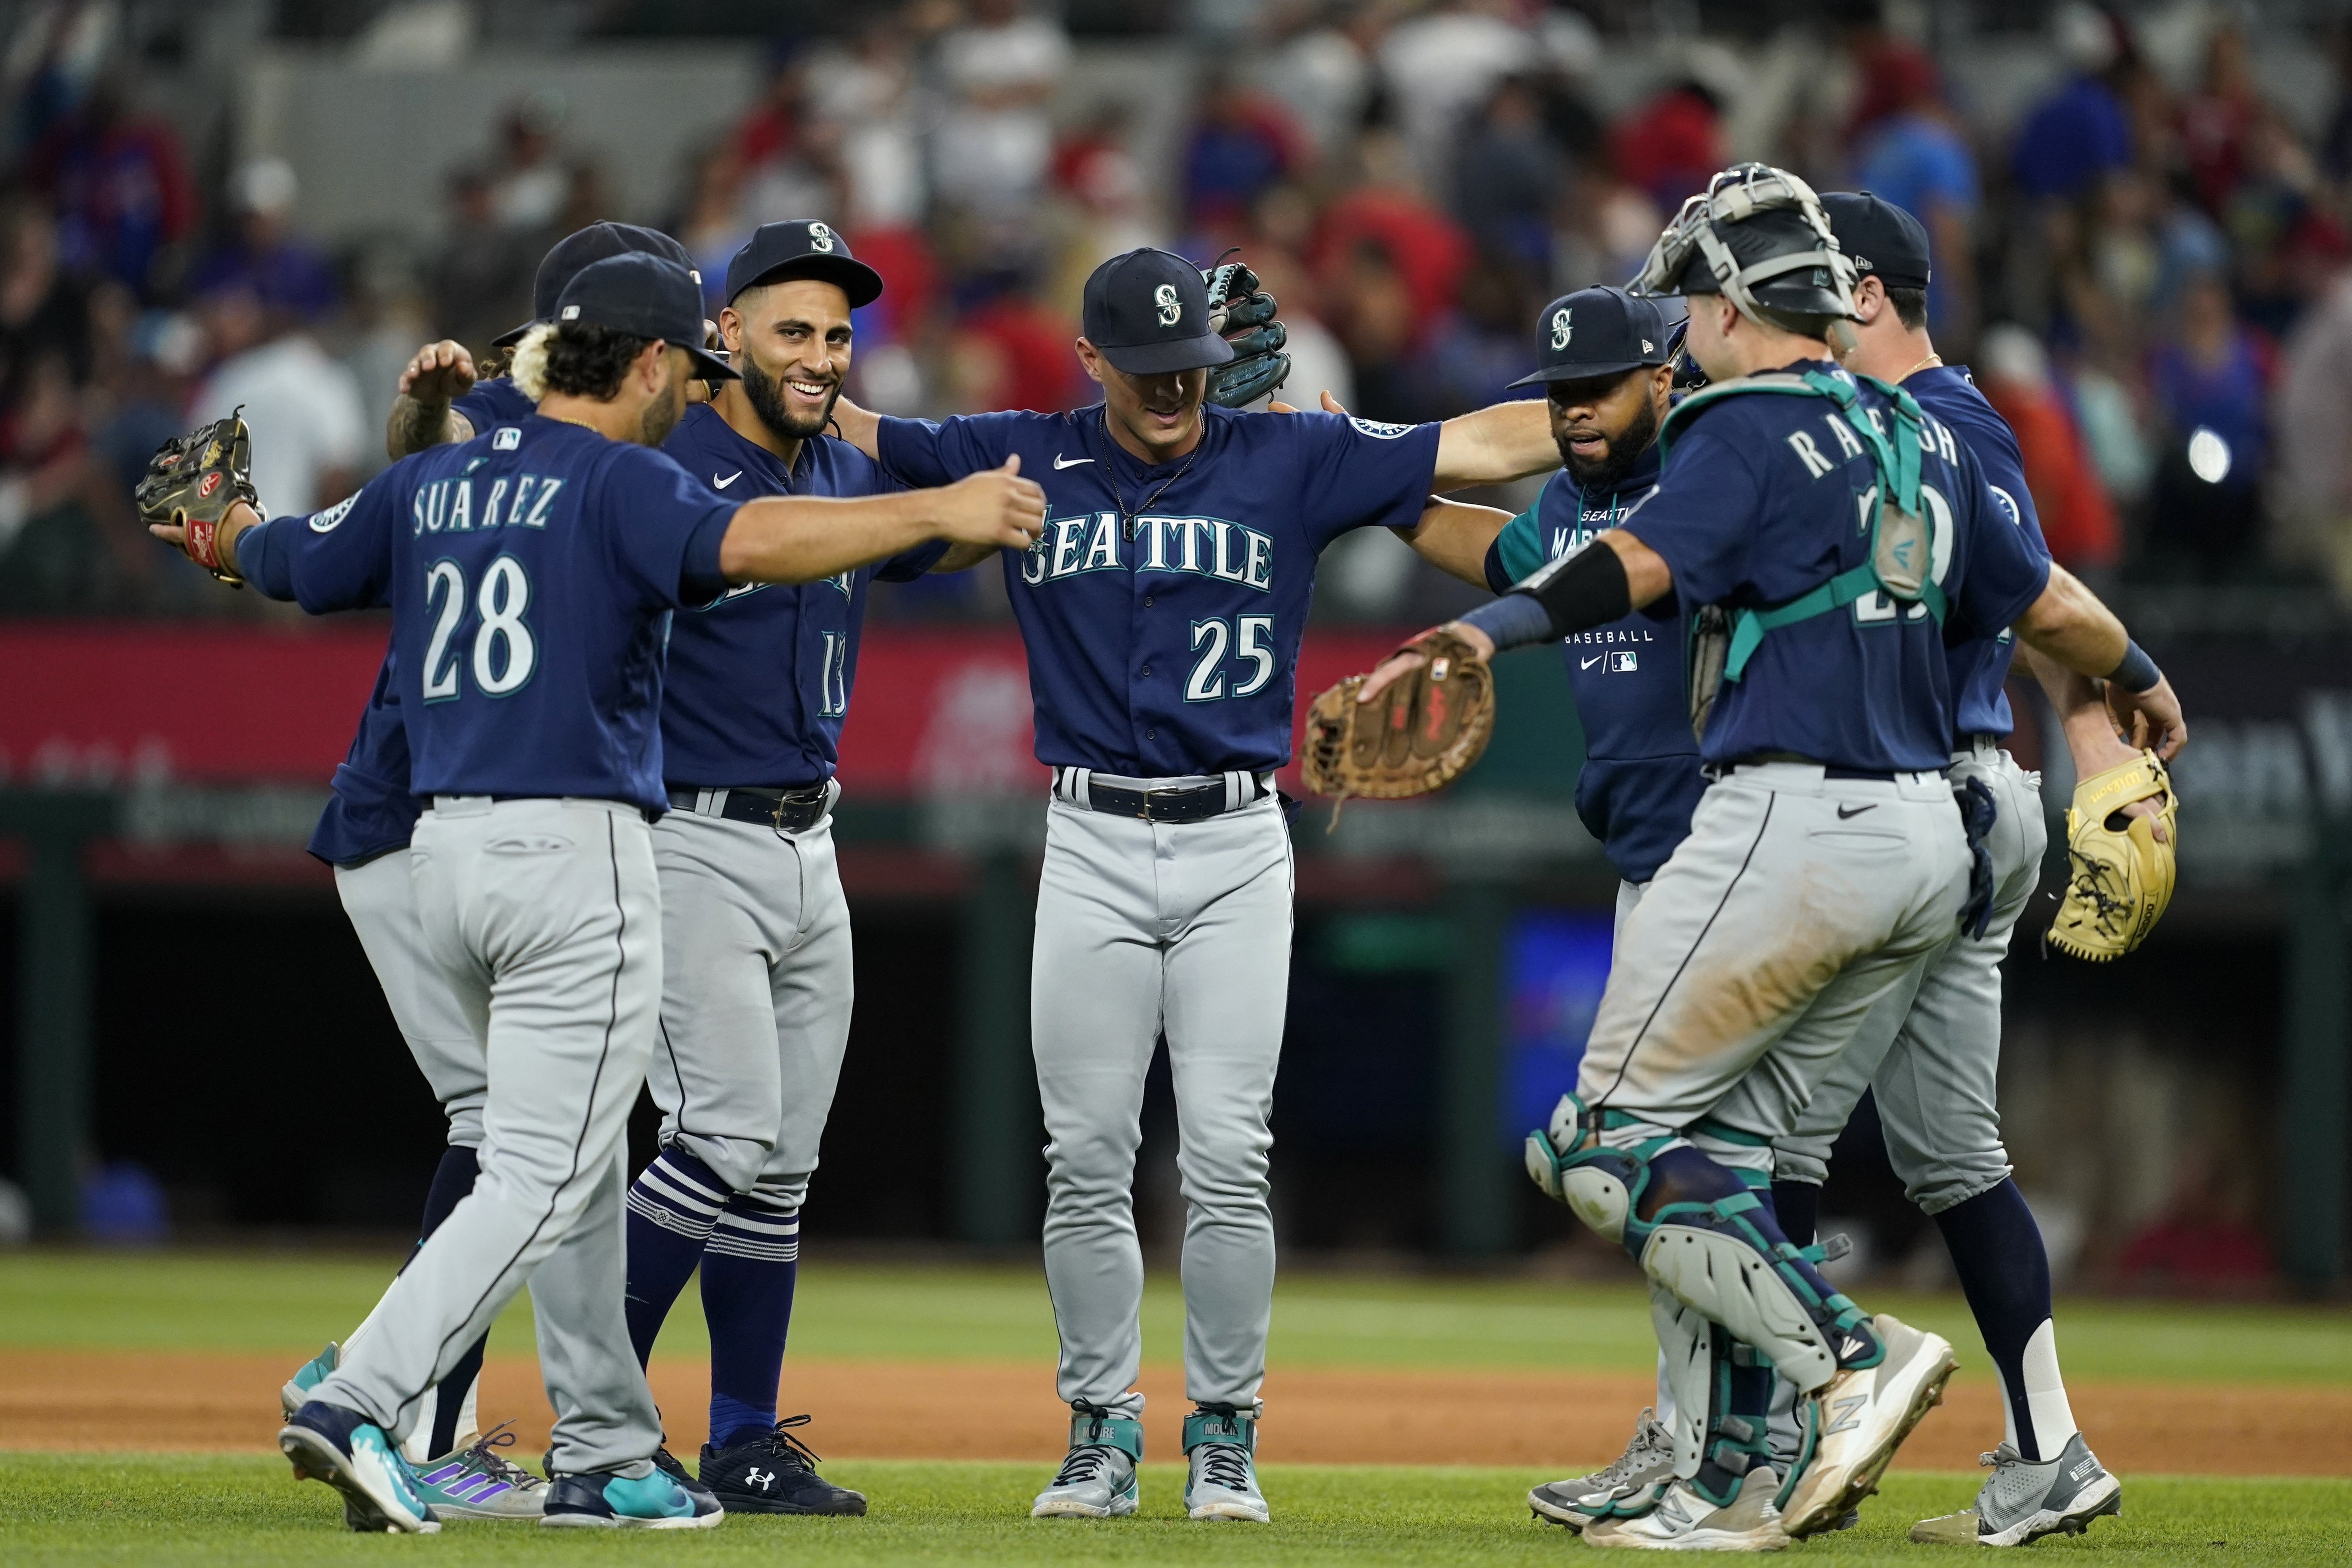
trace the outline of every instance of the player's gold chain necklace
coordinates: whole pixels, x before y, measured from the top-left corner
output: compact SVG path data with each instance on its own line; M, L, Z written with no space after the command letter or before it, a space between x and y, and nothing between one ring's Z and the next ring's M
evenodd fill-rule
M1906 379L1912 374L1922 369L1933 366L1940 366L1943 363L1938 353L1932 352L1895 379L1898 383Z

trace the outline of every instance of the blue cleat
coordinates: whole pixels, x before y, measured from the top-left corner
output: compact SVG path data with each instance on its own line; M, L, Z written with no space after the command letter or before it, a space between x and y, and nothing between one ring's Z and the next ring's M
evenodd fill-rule
M658 1468L641 1479L628 1479L607 1472L565 1474L550 1485L541 1523L550 1527L669 1529L716 1528L725 1518L723 1507L709 1492L688 1490Z
M317 1479L336 1489L344 1498L346 1522L360 1532L438 1532L442 1524L417 1487L415 1476L389 1436L360 1413L313 1400L303 1405L278 1433L279 1447L293 1464L295 1479Z

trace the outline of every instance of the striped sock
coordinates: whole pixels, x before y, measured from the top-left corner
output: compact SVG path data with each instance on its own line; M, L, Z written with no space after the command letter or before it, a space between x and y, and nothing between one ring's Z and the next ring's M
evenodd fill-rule
M632 1344L641 1366L646 1363L666 1316L698 1264L713 1226L730 1195L729 1187L687 1150L674 1146L663 1151L638 1177L626 1194L627 1274L625 1306Z
M719 1448L768 1431L774 1426L780 1378L796 1279L801 1211L752 1194L738 1194L730 1201L710 1237L702 1259L701 1290L711 1350L710 1442Z

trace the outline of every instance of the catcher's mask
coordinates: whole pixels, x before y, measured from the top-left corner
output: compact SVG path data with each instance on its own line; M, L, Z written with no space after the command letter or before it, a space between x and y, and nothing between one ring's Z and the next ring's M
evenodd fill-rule
M1704 193L1691 196L1657 239L1629 291L1647 295L1722 293L1756 323L1788 331L1791 317L1854 319L1855 268L1838 242L1814 190L1797 174L1765 164L1747 162L1717 174Z

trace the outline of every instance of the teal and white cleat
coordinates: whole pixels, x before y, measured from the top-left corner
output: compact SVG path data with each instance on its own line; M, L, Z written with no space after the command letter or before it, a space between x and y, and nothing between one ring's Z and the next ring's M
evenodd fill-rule
M714 1497L688 1490L657 1468L642 1478L625 1478L608 1472L567 1473L548 1486L541 1523L549 1527L677 1530L715 1528L724 1521L724 1511Z
M1679 1551L1762 1552L1784 1550L1791 1543L1773 1500L1781 1483L1772 1469L1760 1466L1747 1472L1730 1503L1717 1505L1685 1480L1677 1480L1664 1487L1654 1506L1636 1516L1593 1519L1581 1532L1587 1544L1598 1548Z
M1143 1450L1140 1420L1113 1415L1103 1406L1075 1404L1069 1447L1065 1461L1050 1484L1034 1501L1032 1518L1103 1518L1132 1515L1139 1505L1137 1467Z
M1916 1522L1909 1533L1913 1542L2018 1546L2052 1533L2082 1534L2096 1517L2121 1515L2120 1482L2099 1463L2078 1431L2054 1460L2027 1463L2016 1448L2005 1442L1979 1461L1992 1469L1971 1509Z
M279 1447L292 1463L296 1479L315 1479L333 1487L343 1497L346 1523L361 1532L438 1532L442 1524L416 1486L415 1477L387 1435L360 1413L311 1400L301 1406L278 1434Z
M428 1463L416 1475L418 1491L441 1518L534 1522L543 1518L549 1484L496 1451L517 1441L503 1423L468 1447Z
M1189 1518L1195 1520L1223 1519L1269 1523L1269 1510L1255 1477L1254 1460L1255 1414L1242 1414L1229 1407L1198 1408L1183 1421L1183 1441L1190 1466L1184 1500Z
M296 1412L311 1398L310 1391L336 1370L339 1355L339 1347L336 1342L329 1342L319 1354L302 1365L280 1388L281 1417L289 1421Z

